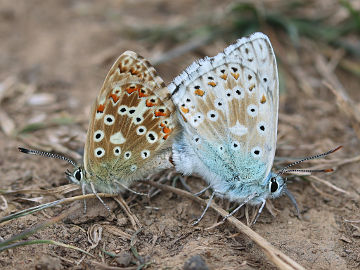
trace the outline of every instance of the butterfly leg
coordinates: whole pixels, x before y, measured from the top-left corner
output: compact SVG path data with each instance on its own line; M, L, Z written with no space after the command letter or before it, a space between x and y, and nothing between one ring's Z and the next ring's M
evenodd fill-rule
M163 184L167 182L168 181L170 181L174 174L172 173L174 173L172 170L171 172L164 176L159 177L158 173L152 176L145 180L151 181L155 181L160 184ZM162 191L162 190L155 187L151 187L149 191L149 197L152 198L154 197Z
M151 181L155 181L156 179L156 182L162 184L166 182L171 181L171 185L175 187L176 186L176 182L179 180L183 186L187 191L191 192L191 191L190 187L186 184L186 177L188 176L175 175L177 174L175 171L171 170L170 172L163 176L159 178L158 175L155 175L147 179L147 180ZM154 187L152 187L149 192L149 197L151 198L155 196L162 191L161 190Z
M192 224L193 226L198 224L201 221L208 209L211 204L212 201L214 197L216 192L214 190L210 197L204 210L200 217L194 222Z
M162 191L163 190L153 187L149 190L149 197L152 198L154 197ZM162 178L158 180L157 183L163 184L164 183L167 181L167 178ZM152 180L147 180L150 181L154 181Z
M200 191L192 195L196 196L199 196L212 187L211 186L210 184L209 186L208 186Z
M186 182L186 181L188 177L189 176L185 176L179 175L177 176L176 176L172 179L173 181L172 186L175 186L176 185L176 181L178 181L179 180L182 185L188 192L192 192L191 189Z
M295 198L289 190L285 187L284 192L290 200L294 206L296 210L298 218L301 218L299 209Z
M94 183L90 183L91 188L93 193L104 206L111 214L111 210L110 209L101 198L97 193L93 184Z
M86 195L86 184L84 181L81 185L82 190L82 194L85 195ZM87 208L86 199L83 200L84 206L84 214L86 214Z
M242 203L230 213L224 217L222 221L224 222L225 220L236 213L241 207L245 205L247 201L246 201Z
M245 200L236 208L230 213L224 217L222 221L224 222L225 220L231 216L232 216L243 206L255 197L258 195L256 194L254 194L250 196Z
M263 209L266 203L266 200L264 199L262 199L262 203L258 211L258 213L257 213L255 218L251 225L254 225L255 224Z
M115 181L115 182L125 189L126 190L127 190L137 195L147 196L150 194L141 193L129 188L130 187L128 187L120 182L121 181Z

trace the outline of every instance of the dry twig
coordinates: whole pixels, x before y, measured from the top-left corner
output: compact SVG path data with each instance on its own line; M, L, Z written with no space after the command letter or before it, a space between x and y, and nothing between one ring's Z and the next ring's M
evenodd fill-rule
M345 114L350 120L353 127L356 133L358 138L360 139L360 112L354 103L350 96L349 96L334 72L331 69L322 55L318 55L316 58L316 65L317 69L325 80L323 83L336 97L338 106Z
M323 184L341 193L345 194L349 196L351 196L351 194L347 191L340 188L327 181L324 180L316 176L312 175L311 175L306 176L310 178L310 179Z
M257 245L261 247L268 258L272 262L280 269L289 270L294 270L305 269L305 268L280 251L274 247L266 240L254 231L249 227L244 224L234 217L232 216L226 220L230 223L256 243ZM151 181L142 181L146 184L159 188L163 190L172 192L181 196L188 198L197 202L205 206L207 203L206 201L186 191L173 187L156 183ZM227 216L228 212L212 202L210 206L213 210L220 214L223 217Z
M118 196L113 198L120 206L124 211L127 215L135 231L136 231L140 228L138 227L142 227L142 226L140 222L136 216L132 213L129 207L121 195Z

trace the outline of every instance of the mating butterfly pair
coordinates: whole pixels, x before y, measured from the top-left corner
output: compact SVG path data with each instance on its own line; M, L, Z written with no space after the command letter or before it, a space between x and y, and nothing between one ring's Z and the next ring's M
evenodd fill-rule
M268 37L261 33L256 33L248 37L242 38L213 58L207 57L192 64L167 87L147 60L130 51L123 53L113 65L93 106L85 146L83 165L79 166L72 161L59 155L20 148L21 152L64 159L76 166L73 173L67 172L68 177L72 182L81 184L83 191L117 193L128 188L133 181L172 166L171 159L178 171L184 174L198 174L206 180L213 191L209 204L215 194L240 203L239 209L245 203L265 205L266 198L278 197L286 190L284 181L279 174L271 173L276 147L278 114L279 86L276 59Z

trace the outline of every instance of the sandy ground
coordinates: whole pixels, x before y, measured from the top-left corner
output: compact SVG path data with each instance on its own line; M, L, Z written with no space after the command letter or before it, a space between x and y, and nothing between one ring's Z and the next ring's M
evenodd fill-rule
M5 93L0 91L0 113L3 129L0 133L0 189L14 191L23 189L44 190L68 184L64 174L69 165L56 160L38 158L20 154L17 150L17 146L27 146L64 153L79 159L84 144L90 107L112 62L125 50L131 49L150 59L155 59L179 44L168 41L152 41L132 35L131 32L147 27L175 26L185 22L187 18L195 18L198 12L205 13L203 1L188 1L183 5L161 1L102 1L10 1L0 0L0 87L8 89ZM94 269L100 267L95 262L115 267L129 267L123 269L136 269L136 265L150 261L146 269L183 269L184 263L195 255L200 255L210 269L274 269L275 267L255 244L226 223L211 230L205 230L217 221L217 216L211 209L197 227L190 224L201 214L203 208L194 202L168 192L162 192L151 200L131 194L125 194L126 201L143 226L132 242L126 235L134 235L135 230L120 207L111 199L105 200L116 216L109 215L97 200L90 200L85 216L81 211L33 235L28 239L50 239L73 245L88 251L96 257L92 258L70 249L52 245L35 245L16 248L0 253L0 269L64 269ZM289 188L297 199L303 218L299 220L289 199L283 196L273 202L275 217L265 210L253 228L277 248L308 269L354 269L360 267L360 190L359 161L335 167L336 172L315 175L349 193L340 192L311 178L292 178ZM282 82L277 157L296 158L323 152L340 145L344 148L326 159L337 163L359 155L359 140L347 115L337 106L335 96L320 82L324 79L318 70L319 61L329 59L318 52L322 51L305 39L302 48L295 50L283 36L269 32L280 63L280 78ZM179 57L156 66L160 75L168 82L195 59L207 55L213 55L230 43L224 40L218 40ZM0 237L6 239L67 209L68 204L1 224ZM45 196L37 194L4 195L9 206L1 205L0 217L41 203L80 193L76 191L65 195ZM360 80L339 68L334 72L356 105L360 100ZM100 243L92 249L87 237L101 228L102 232ZM186 181L195 192L206 186L199 178L190 178ZM132 243L142 259L135 258L130 248ZM103 250L121 255L114 259L104 254ZM331 166L322 161L310 165ZM142 185L137 189L146 191L147 186ZM213 12L221 10L218 3ZM43 121L44 126L32 125ZM115 228L126 234L121 235Z

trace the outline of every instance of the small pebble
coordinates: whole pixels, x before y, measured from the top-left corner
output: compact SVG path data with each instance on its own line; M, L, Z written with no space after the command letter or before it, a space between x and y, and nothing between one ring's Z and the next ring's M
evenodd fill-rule
M132 260L132 254L128 251L121 251L117 256L115 260L118 265L124 267L125 267L129 266Z
M343 236L340 237L340 241L341 240L344 242L348 243L352 243L352 240L347 237L343 235Z
M202 257L200 255L197 255L193 256L185 262L184 267L183 269L186 270L209 270L209 269Z

